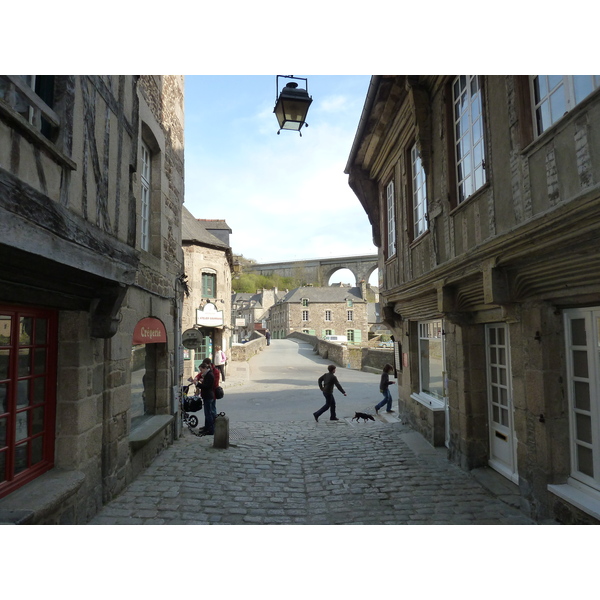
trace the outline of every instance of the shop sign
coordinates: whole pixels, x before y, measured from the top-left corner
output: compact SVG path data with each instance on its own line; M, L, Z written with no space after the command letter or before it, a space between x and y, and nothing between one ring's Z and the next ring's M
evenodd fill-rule
M213 303L209 303L202 309L196 309L196 324L200 326L215 327L223 326L224 322L223 317L223 311L218 311Z
M134 330L133 337L133 345L156 343L167 343L167 336L165 328L162 322L158 319L149 317L143 319L138 322Z

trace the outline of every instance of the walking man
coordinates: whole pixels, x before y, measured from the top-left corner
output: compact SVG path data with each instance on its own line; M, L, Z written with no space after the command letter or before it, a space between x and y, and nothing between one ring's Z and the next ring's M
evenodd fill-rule
M318 417L329 409L330 411L330 420L334 421L339 420L336 415L336 405L333 393L334 386L338 388L341 393L345 396L347 395L335 375L336 368L335 365L328 365L328 372L321 376L318 380L318 385L324 396L326 402L324 406L320 408L317 412L313 413L314 418L318 423Z

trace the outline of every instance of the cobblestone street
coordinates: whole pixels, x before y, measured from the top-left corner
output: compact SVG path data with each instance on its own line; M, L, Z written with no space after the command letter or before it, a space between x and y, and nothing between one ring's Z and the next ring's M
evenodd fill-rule
M237 424L230 432L231 446L227 449L214 449L212 437L195 438L189 431L156 459L150 467L115 500L102 509L90 524L440 524L533 524L520 510L493 495L470 474L451 464L445 457L445 451L434 449L401 423L378 421L358 424L348 418L338 421Z

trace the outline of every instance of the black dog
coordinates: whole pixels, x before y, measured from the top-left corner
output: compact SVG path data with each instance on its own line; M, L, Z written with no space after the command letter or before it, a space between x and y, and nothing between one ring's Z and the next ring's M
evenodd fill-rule
M373 416L372 415L360 412L356 412L354 418L353 416L352 420L356 419L358 424L360 418L364 419L363 420L363 422L367 422L369 420L373 421L375 420Z

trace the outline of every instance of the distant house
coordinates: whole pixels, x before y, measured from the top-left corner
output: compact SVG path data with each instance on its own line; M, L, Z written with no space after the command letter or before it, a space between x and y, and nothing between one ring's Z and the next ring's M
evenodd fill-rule
M255 293L234 293L232 296L232 313L234 321L234 341L240 342L245 339L249 338L253 331L264 331L267 327L267 316L270 308L279 300L284 297L287 292L279 292L277 288L271 289L263 289L259 290Z
M368 327L367 302L360 287L313 287L309 286L293 289L271 307L267 321L267 325L271 332L273 339L282 339L294 332L306 333L322 338L326 335L345 335L350 343L360 343L368 340Z

